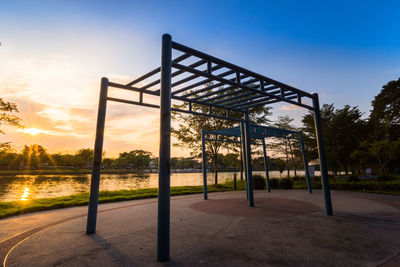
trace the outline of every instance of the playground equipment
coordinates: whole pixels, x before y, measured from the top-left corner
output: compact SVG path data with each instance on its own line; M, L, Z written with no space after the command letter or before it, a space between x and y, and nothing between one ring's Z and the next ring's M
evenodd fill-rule
M250 137L253 141L253 145L262 145L267 186L268 193L271 191L268 166L268 160L266 152L266 147L265 138L270 137L275 137L291 139L296 139L300 141L305 171L308 192L312 194L311 182L309 172L302 131L294 131L275 127L250 124ZM204 199L207 199L207 175L206 164L205 141L237 143L242 145L244 151L244 134L244 126L239 127L234 127L212 131L207 131L203 129L201 134L202 138L202 162L203 184L203 189ZM246 194L247 198L251 193L248 191L254 189L248 187L247 167L244 159L243 164L245 168ZM238 138L240 140L231 140L218 138L219 136L232 137ZM207 138L206 135L212 135L216 138ZM257 144L256 140L262 140L261 144Z
M170 149L171 111L182 112L197 115L230 120L240 122L242 127L248 187L252 189L252 170L251 166L249 109L256 107L280 102L284 102L308 109L314 112L316 136L320 161L321 177L327 215L332 215L332 209L325 153L322 135L319 101L317 93L309 93L238 66L173 41L169 34L162 35L161 66L126 84L111 82L106 78L101 79L100 95L97 119L95 147L92 167L91 184L86 234L93 234L96 230L97 211L102 154L107 101L111 101L160 109L160 137L159 170L158 216L157 257L158 261L167 261L170 257ZM118 88L138 93L138 101L127 99L108 97L108 87ZM171 100L181 101L188 104L188 109L175 108L171 106ZM159 97L160 104L154 104L144 100L144 95ZM253 190L249 190L248 201L250 207L254 206ZM208 112L203 112L193 108L193 104L208 107ZM225 117L214 113L215 109L225 111ZM173 60L173 53L178 54Z

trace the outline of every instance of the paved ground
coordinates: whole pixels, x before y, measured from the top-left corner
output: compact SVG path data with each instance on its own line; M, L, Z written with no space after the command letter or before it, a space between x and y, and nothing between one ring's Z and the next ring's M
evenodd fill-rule
M298 190L276 190L269 194L264 191L255 191L255 208L246 207L245 192L210 193L207 201L202 200L202 195L197 195L173 197L171 203L171 261L163 264L156 262L156 224L157 204L156 199L123 202L99 205L97 235L85 235L87 207L79 207L38 213L0 220L0 260L7 266L169 266L377 266L400 266L400 197L332 191L334 216L324 215L322 192L317 190L311 194Z

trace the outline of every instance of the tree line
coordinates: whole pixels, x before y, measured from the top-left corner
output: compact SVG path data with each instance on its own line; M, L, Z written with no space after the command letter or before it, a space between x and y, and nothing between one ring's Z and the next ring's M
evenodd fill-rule
M388 82L374 98L371 103L372 109L368 117L364 115L357 106L353 107L346 105L342 108L335 108L334 104L323 104L321 108L321 115L328 169L335 174L341 172L363 174L368 167L378 174L399 172L400 164L400 79ZM33 168L48 166L67 166L79 168L91 168L93 149L83 148L72 154L49 154L42 145L25 145L20 153L14 152L11 148L11 144L2 142L0 146L0 168L16 169ZM173 113L173 118L178 122L178 126L172 129L172 134L180 141L174 145L191 149L191 158L171 158L171 167L176 169L199 168L199 163L197 159L201 157L201 129L211 131L236 126L235 122L231 121L180 113ZM249 109L249 117L252 124L269 125L292 130L302 130L304 133L307 157L312 162L318 159L313 116L312 111L302 117L302 126L294 127L292 119L287 116L280 116L276 122L270 121L271 111L269 106ZM206 156L211 165L207 167L215 172L215 183L218 182L218 170L224 170L243 169L241 146L235 144L219 142L206 142ZM269 159L272 170L281 170L286 169L288 174L290 169L296 170L303 167L301 151L297 140L286 138L273 138L268 144L268 150L274 150L279 159ZM151 168L157 166L157 159L152 157L150 152L142 150L134 150L121 153L116 159L104 158L103 166L107 168L142 169ZM21 127L21 121L15 114L18 110L16 104L0 99L0 125L6 124ZM256 149L253 159L254 169L263 169L263 160L259 155L260 151ZM205 113L209 111L209 107L193 104L192 109ZM213 108L212 112L217 115L224 116L224 111ZM222 148L228 151L224 156L221 152ZM183 103L179 108L188 108ZM241 116L232 112L230 116ZM0 130L0 135L5 133Z

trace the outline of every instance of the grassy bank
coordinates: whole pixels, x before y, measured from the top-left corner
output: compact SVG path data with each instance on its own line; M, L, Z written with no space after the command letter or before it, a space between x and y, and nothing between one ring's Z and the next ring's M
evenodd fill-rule
M374 193L396 195L400 195L400 176L384 176L380 178L376 177L372 178L361 178L355 179L353 175L348 177L344 177L340 179L336 178L330 178L330 189L335 190L353 191L357 192ZM306 185L304 177L299 177L294 179L293 180L293 189L306 189ZM317 189L321 189L320 177L316 177L316 185L312 188Z
M89 196L88 192L64 197L37 199L25 201L0 202L0 218L3 218L32 212L77 206L83 206L88 204ZM107 191L101 191L99 194L99 203L108 203L120 201L140 199L151 198L156 198L158 194L156 188L144 188L146 189ZM171 196L181 195L196 194L203 192L203 186L182 186L180 187L171 187ZM233 190L233 182L232 181L221 184L208 186L208 192L220 192ZM237 186L237 190L244 190L245 186L244 181L238 181Z

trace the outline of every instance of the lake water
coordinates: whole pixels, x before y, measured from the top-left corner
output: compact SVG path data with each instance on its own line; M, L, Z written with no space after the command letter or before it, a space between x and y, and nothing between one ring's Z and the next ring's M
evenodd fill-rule
M0 176L0 201L24 201L32 199L66 196L90 191L90 174L85 175L27 175L5 176ZM106 191L126 189L151 188L158 187L158 173L153 173L140 176L137 174L101 174L100 191ZM173 173L171 176L171 186L179 186L202 185L202 173ZM233 179L234 172L222 172L218 174L220 183ZM269 171L270 178L280 178L279 171ZM214 177L213 173L208 173L207 178L209 184L214 184ZM254 171L253 174L259 174L265 177L265 172L261 171ZM304 171L297 171L297 175L304 175ZM240 179L240 175L237 171L237 179ZM281 175L286 177L286 171ZM320 174L316 171L315 176Z

